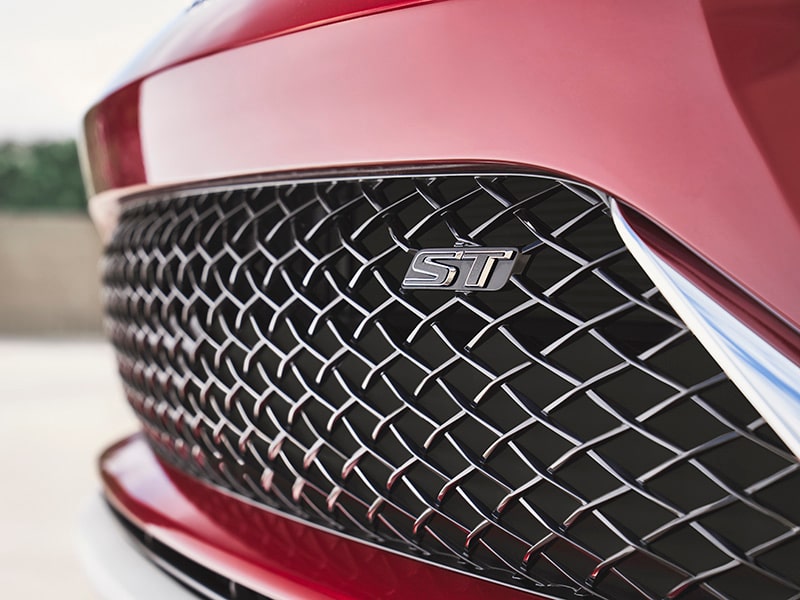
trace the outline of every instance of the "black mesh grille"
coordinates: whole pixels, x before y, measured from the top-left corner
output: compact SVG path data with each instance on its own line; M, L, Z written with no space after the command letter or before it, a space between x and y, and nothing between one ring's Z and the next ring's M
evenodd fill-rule
M519 587L564 597L586 594L609 598L794 598L799 594L800 473L795 459L676 316L622 245L600 196L580 185L548 177L458 175L305 182L171 195L128 201L105 260L104 276L108 324L128 396L160 456L197 477L336 530ZM399 286L415 249L457 246L514 246L530 257L524 270L497 292L406 291Z

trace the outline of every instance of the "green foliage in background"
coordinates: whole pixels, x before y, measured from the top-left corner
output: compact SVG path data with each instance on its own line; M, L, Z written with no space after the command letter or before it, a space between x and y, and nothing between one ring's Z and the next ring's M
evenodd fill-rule
M74 141L25 143L11 142L0 143L0 211L86 211L86 199L80 172L76 147Z

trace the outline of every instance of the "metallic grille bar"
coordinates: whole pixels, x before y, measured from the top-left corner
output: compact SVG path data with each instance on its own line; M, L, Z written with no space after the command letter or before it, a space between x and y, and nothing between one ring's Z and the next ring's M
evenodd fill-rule
M128 201L105 259L104 278L108 324L128 396L157 452L166 460L201 479L324 526L505 583L564 598L579 595L608 598L794 598L800 593L796 564L800 515L798 462L670 308L619 239L602 195L576 183L546 176L416 175L248 186L168 194ZM455 292L400 287L415 250L457 247L516 247L528 260L500 291Z

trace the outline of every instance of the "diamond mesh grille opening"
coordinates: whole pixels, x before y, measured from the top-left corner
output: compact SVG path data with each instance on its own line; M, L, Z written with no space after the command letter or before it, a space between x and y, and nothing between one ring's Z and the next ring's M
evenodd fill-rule
M564 598L577 595L610 598L797 598L799 593L800 473L797 462L671 309L619 240L601 196L583 185L545 176L415 176L314 181L167 194L127 201L103 263L108 332L116 348L126 393L154 449L168 462L205 481L337 531L506 584ZM468 293L401 289L400 282L416 249L459 246L515 246L530 259L501 291Z

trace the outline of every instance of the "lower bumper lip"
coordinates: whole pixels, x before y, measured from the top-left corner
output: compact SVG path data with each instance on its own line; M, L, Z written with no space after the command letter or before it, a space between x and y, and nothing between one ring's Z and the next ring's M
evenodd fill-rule
M105 501L99 494L89 498L81 513L78 532L78 545L81 562L99 596L111 600L137 600L145 597L151 600L196 600L196 596L187 591L160 569L143 554L137 550L123 534L123 530Z

